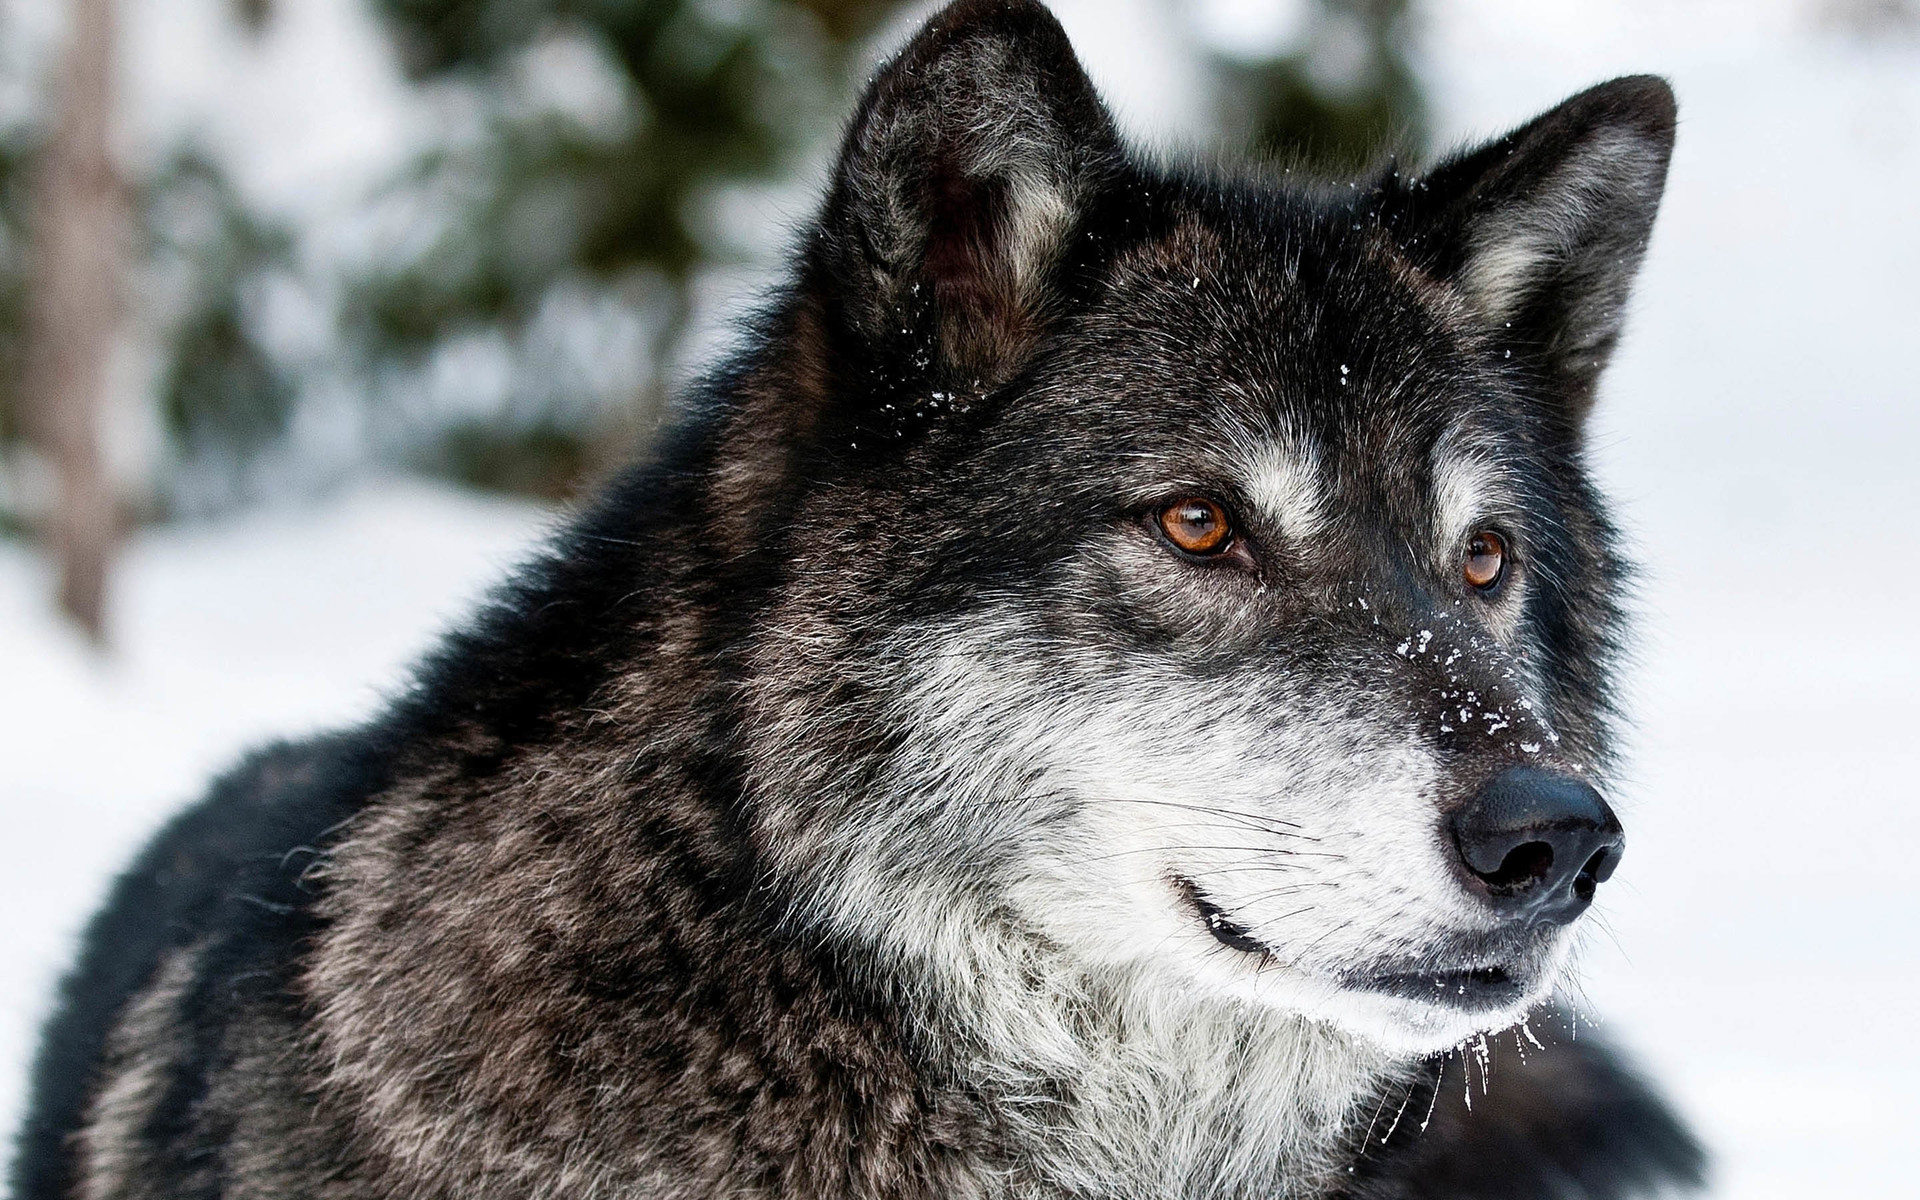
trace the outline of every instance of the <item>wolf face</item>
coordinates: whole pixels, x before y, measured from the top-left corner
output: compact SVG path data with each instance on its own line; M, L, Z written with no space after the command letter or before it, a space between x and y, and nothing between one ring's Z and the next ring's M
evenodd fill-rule
M789 578L749 657L755 684L748 784L761 845L797 887L796 914L876 942L947 980L976 980L1015 959L1160 995L1297 1015L1397 1053L1428 1053L1519 1020L1559 979L1576 918L1620 858L1621 829L1600 794L1608 762L1607 672L1619 621L1610 596L1621 570L1582 462L1581 429L1663 187L1673 128L1672 95L1657 79L1625 79L1590 90L1510 135L1414 177L1392 168L1362 185L1315 192L1150 168L1129 157L1055 25L1029 5L966 4L948 11L880 76L852 127L801 282L818 399L760 414L813 484L791 504Z

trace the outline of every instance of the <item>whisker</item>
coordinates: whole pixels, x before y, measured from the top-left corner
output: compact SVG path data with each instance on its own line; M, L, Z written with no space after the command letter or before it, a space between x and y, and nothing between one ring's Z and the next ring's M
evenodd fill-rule
M1328 886L1327 881L1310 881L1266 890L1237 902L1242 905L1251 905L1311 888ZM1263 924L1283 918L1268 918Z
M1221 807L1216 805L1199 805L1169 800L1132 797L1123 799L1111 797L1087 797L1093 802L1116 804L1141 804L1168 807L1190 811L1239 818L1252 822L1261 827L1276 826L1289 830L1297 830L1302 828L1298 823L1274 816ZM1307 840L1318 841L1303 834L1290 834Z
M1137 847L1096 855L1076 857L1073 861L1077 863L1103 862L1138 854L1170 854L1181 851L1240 853L1291 857L1299 853L1282 847L1268 847L1237 845L1168 845L1162 846ZM1256 858L1241 861L1258 861Z

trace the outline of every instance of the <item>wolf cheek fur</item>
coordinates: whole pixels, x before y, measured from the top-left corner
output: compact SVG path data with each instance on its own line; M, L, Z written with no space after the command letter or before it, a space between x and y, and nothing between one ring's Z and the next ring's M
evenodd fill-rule
M1600 1197L1698 1176L1698 1151L1660 1102L1603 1050L1563 1044L1496 1072L1474 1112L1457 1111L1425 1054L1517 1019L1554 985L1575 914L1617 857L1617 828L1588 780L1606 778L1618 569L1605 516L1581 468L1581 430L1661 193L1674 113L1662 83L1609 83L1432 172L1320 195L1158 169L1128 154L1055 22L1036 4L973 0L944 10L876 79L850 127L823 212L750 351L706 388L661 458L618 483L423 669L415 691L366 729L259 757L155 841L97 921L44 1048L16 1177L20 1196L1186 1197L1532 1195L1559 1179ZM1209 536L1173 540L1176 508Z

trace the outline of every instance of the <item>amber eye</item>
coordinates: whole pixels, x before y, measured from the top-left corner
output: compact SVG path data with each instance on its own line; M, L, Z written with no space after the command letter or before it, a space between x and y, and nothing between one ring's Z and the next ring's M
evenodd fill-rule
M1233 530L1226 512L1217 502L1201 497L1185 497L1160 510L1158 520L1161 529L1174 546L1189 554L1204 556L1218 554L1232 543Z
M1489 590L1499 583L1505 573L1507 553L1506 543L1500 535L1491 531L1482 530L1473 534L1467 544L1463 565L1463 575L1467 583L1476 589Z

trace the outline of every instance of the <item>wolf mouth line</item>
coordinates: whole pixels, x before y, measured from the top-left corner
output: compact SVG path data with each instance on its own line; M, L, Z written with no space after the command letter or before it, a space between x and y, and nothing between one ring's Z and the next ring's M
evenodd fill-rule
M1509 934L1431 949L1418 964L1344 972L1332 981L1343 987L1473 1013L1506 1011L1537 989L1541 962L1548 956L1544 946L1524 944L1530 939ZM1223 947L1255 958L1260 969L1284 968L1288 963L1281 951L1262 941L1235 920L1191 881L1174 875L1170 882L1185 903L1191 907L1208 932Z
M1535 985L1513 975L1504 966L1491 966L1467 969L1398 972L1373 975L1359 981L1360 987L1387 995L1442 1006L1453 1006L1469 1012L1501 1012L1530 993Z

